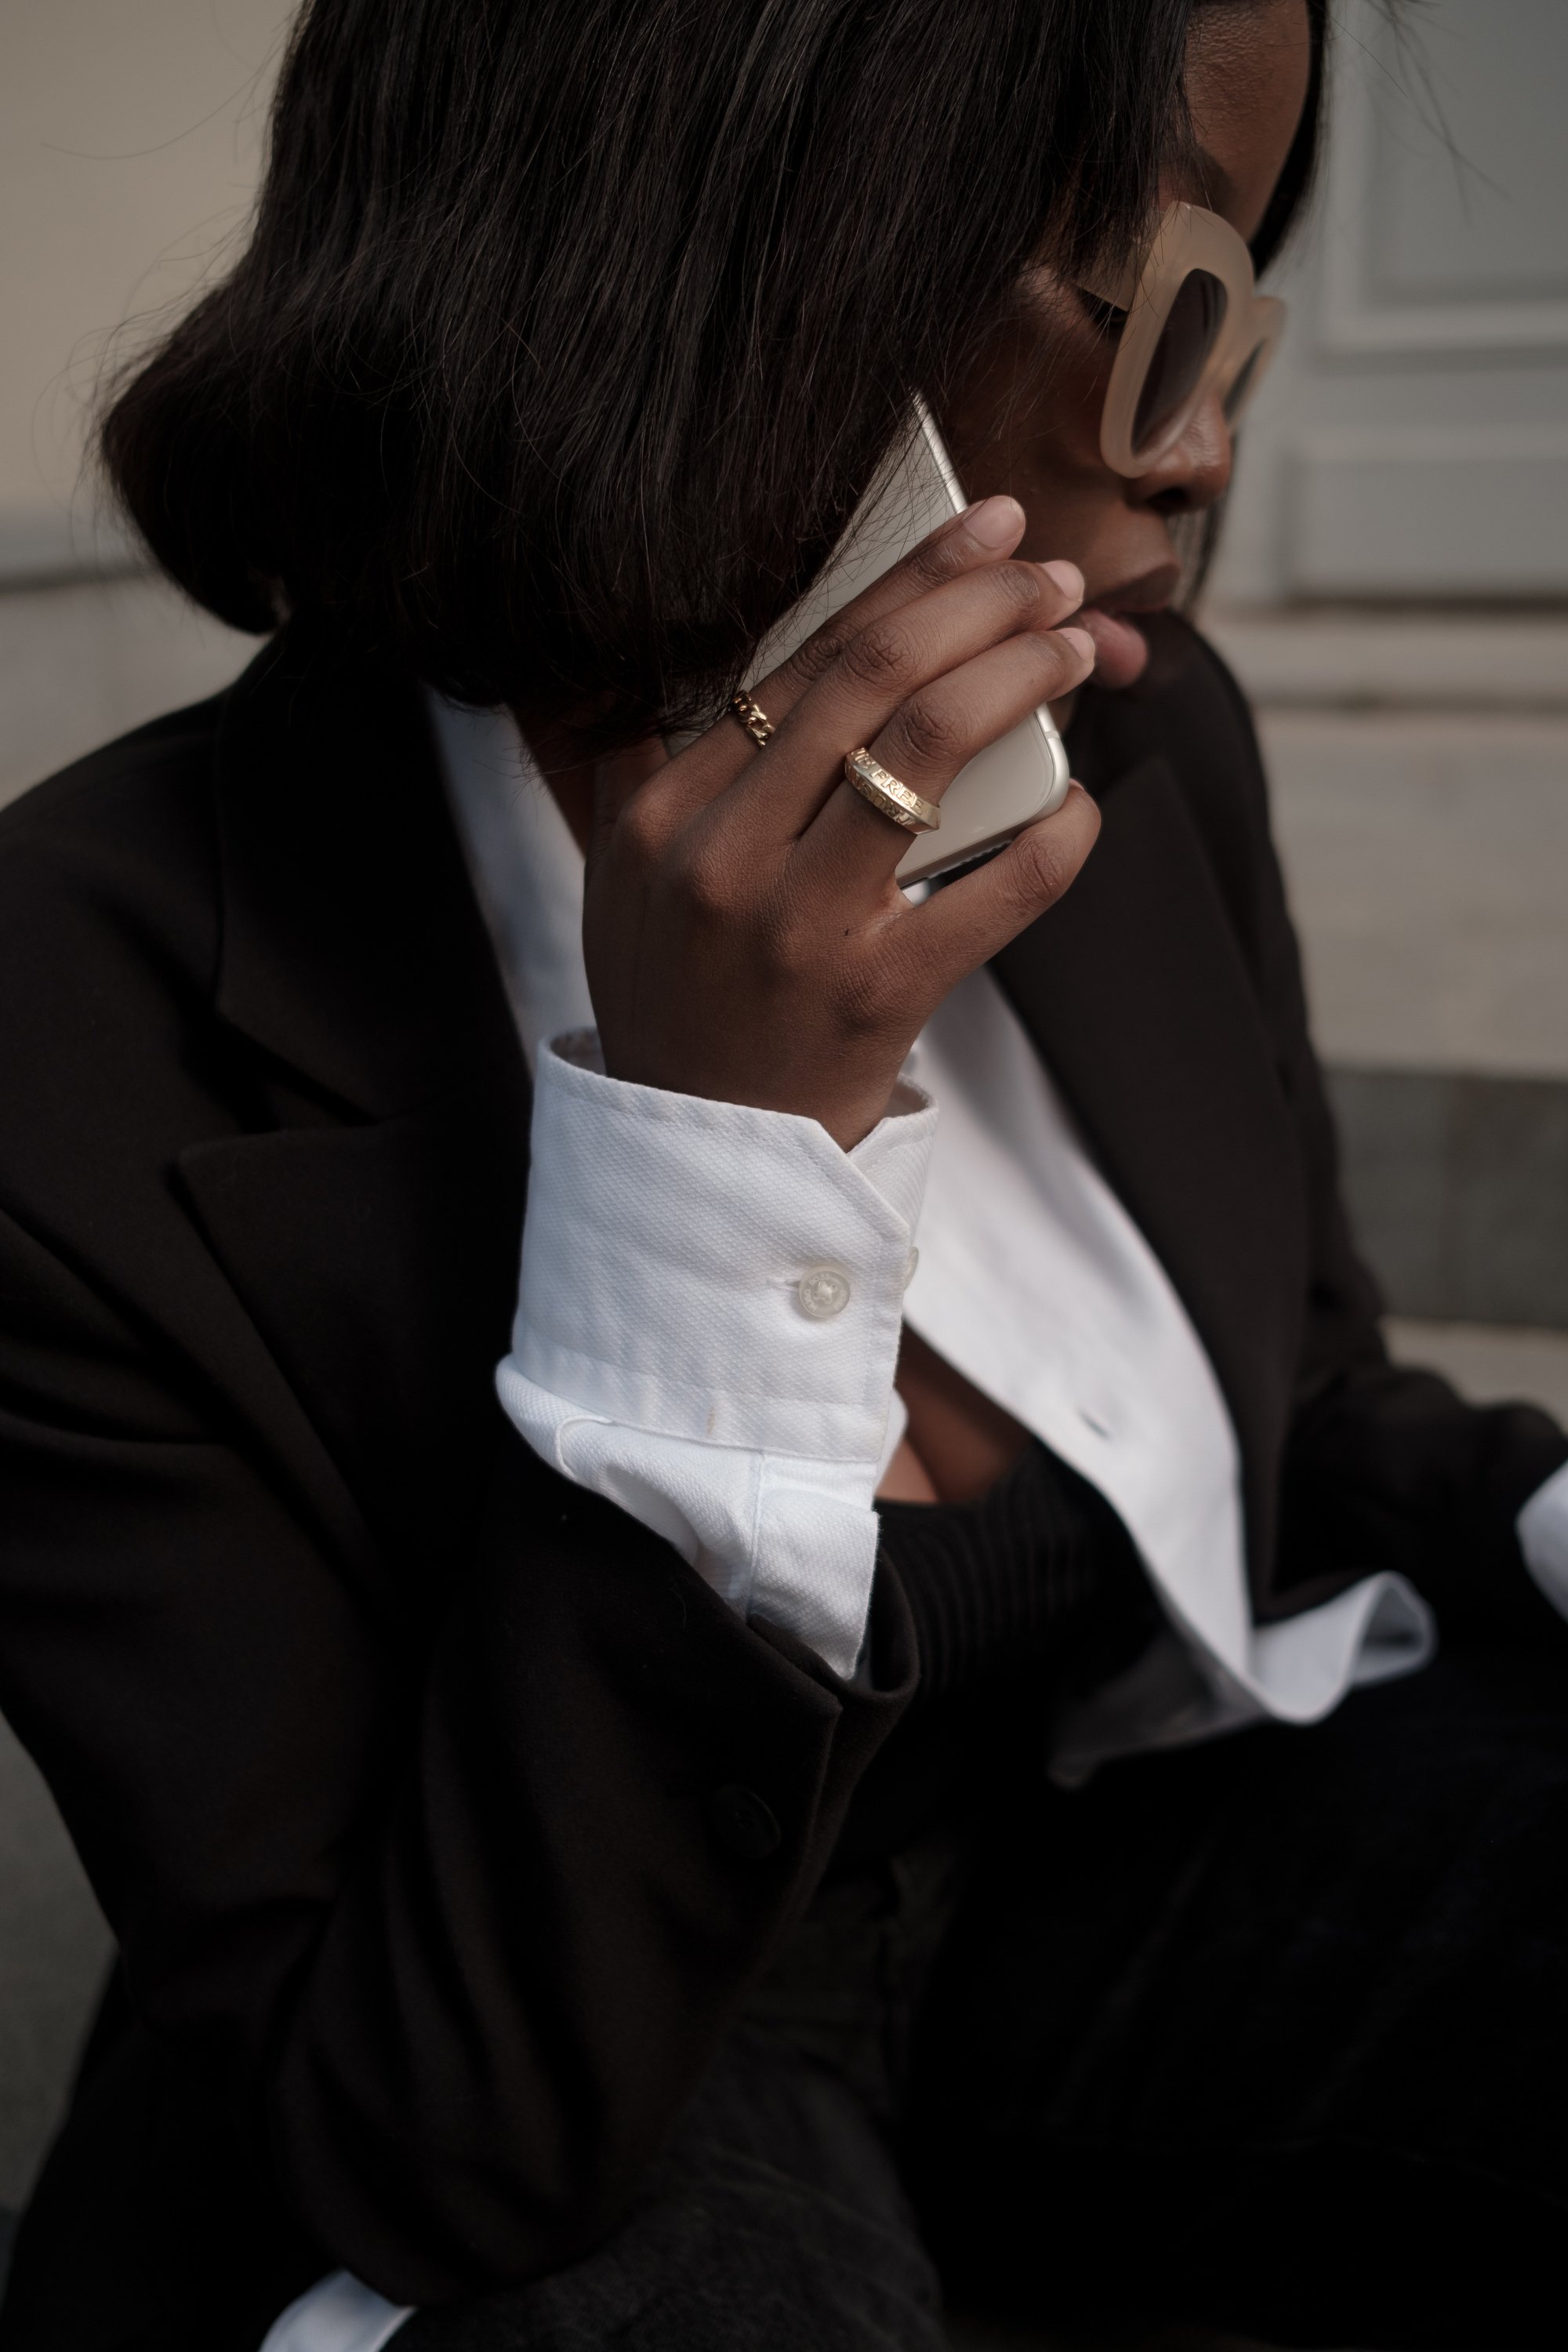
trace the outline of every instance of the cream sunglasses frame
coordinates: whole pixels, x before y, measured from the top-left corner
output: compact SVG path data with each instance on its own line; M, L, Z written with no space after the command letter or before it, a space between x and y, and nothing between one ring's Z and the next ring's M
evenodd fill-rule
M1143 475L1180 440L1203 404L1217 395L1232 430L1267 371L1282 334L1287 307L1275 298L1258 296L1252 259L1245 240L1228 222L1205 208L1178 202L1164 210L1150 245L1119 296L1107 297L1098 288L1088 289L1127 312L1106 394L1100 425L1100 452L1108 467L1129 478ZM1154 355L1182 284L1192 271L1205 271L1222 284L1226 299L1225 314L1215 344L1193 389L1152 439L1135 451L1131 438L1140 398ZM1230 396L1250 358L1255 362L1234 406Z

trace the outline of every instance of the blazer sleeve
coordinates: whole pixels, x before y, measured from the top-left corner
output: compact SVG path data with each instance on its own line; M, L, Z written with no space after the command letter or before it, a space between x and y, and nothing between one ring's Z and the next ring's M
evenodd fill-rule
M1277 1588L1283 1593L1345 1563L1402 1570L1432 1602L1446 1633L1564 1636L1564 1627L1526 1571L1515 1524L1523 1504L1568 1456L1568 1437L1549 1414L1528 1403L1472 1406L1436 1373L1391 1362L1379 1326L1384 1301L1355 1245L1341 1193L1335 1128L1310 1031L1300 953L1269 824L1266 782L1252 718L1230 672L1205 646L1211 693L1217 688L1245 795L1242 826L1213 824L1210 846L1254 973L1280 1082L1294 1122L1310 1223L1310 1277L1294 1414L1284 1455Z
M748 1628L658 1538L540 1465L502 1423L477 1556L430 1574L447 1597L416 1625L356 1584L236 1433L206 1423L145 1337L16 1221L0 1219L0 1704L47 1773L121 1946L132 2009L214 2080L269 2176L322 2248L395 2303L427 2303L521 2279L561 2263L610 2228L746 1987L821 1871L854 1785L912 1685L912 1640L897 1591L880 1593L873 1614L871 1688L849 1688L787 1633Z

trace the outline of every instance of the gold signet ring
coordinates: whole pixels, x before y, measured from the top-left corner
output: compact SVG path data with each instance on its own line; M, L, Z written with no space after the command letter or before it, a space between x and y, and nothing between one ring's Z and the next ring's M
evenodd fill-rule
M941 824L941 807L919 794L878 762L863 746L847 754L844 764L844 778L871 807L909 833L934 832Z
M774 727L753 697L742 689L731 696L729 710L760 749L766 744L774 732Z

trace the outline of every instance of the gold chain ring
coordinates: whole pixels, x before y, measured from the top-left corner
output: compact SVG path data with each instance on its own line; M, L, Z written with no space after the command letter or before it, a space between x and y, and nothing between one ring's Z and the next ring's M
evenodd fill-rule
M759 748L765 746L774 732L774 727L754 698L743 689L732 695L729 707L730 711Z

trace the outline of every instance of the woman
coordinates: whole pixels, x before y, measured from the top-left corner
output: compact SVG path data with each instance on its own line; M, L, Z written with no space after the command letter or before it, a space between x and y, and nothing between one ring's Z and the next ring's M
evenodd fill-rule
M1168 606L1184 531L1223 495L1247 350L1215 371L1212 316L1125 375L1151 226L1193 205L1267 260L1306 185L1317 130L1324 19L1309 0L896 0L889 6L311 0L284 65L267 183L248 251L120 394L105 428L111 472L160 562L200 600L270 641L231 694L142 730L27 797L5 820L2 1702L55 1787L122 1955L21 2240L0 2344L34 2347L939 2347L941 2273L1042 2316L1142 2309L1315 2342L1538 2342L1563 2167L1531 2118L1560 2099L1563 1761L1563 1433L1526 1407L1482 1412L1385 1360L1343 1222L1250 730L1231 681ZM907 836L846 780L858 746L924 799L1042 699L1071 699L1077 790L1059 813L915 906L892 883ZM938 410L975 506L728 714L753 648L814 578L919 393ZM1107 438L1119 366L1131 453Z

